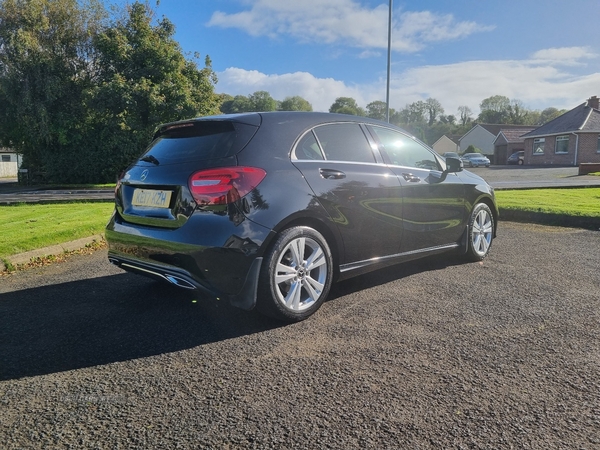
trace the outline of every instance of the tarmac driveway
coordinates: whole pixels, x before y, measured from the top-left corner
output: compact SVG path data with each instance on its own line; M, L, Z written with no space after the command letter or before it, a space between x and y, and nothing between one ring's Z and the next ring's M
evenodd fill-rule
M105 251L0 278L0 440L3 449L38 448L189 448L230 449L263 448L396 449L403 448L584 449L600 448L600 294L598 232L503 223L489 255L482 263L459 263L454 258L424 260L396 266L337 284L321 310L307 321L287 326L228 306L225 302L155 283L140 276L125 273L107 263Z

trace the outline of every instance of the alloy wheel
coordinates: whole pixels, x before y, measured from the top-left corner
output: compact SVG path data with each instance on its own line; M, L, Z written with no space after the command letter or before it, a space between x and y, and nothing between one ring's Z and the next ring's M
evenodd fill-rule
M484 257L487 253L492 242L493 226L493 220L487 208L480 208L477 212L472 225L473 228L471 236L472 240L472 247L475 253L481 257Z
M290 241L278 255L273 281L274 289L278 300L285 309L295 312L299 312L307 309L314 305L321 297L327 280L328 272L327 259L323 250L318 242L308 237L297 237Z

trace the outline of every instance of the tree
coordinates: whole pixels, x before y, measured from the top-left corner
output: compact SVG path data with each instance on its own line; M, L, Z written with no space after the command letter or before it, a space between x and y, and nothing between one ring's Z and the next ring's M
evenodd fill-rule
M520 100L512 99L510 103L507 108L507 122L510 124L525 124L528 112L528 111Z
M219 94L220 109L221 113L225 114L229 114L231 113L231 109L234 99L234 97L228 94Z
M421 101L417 101L410 104L405 107L405 112L406 110L405 117L408 124L423 123L425 122L425 114L427 110L427 106L425 102Z
M258 112L262 112L275 111L277 108L277 103L271 96L267 91L256 91L248 97L251 107L251 111Z
M366 106L367 117L373 118L374 119L381 120L385 121L387 117L387 103L382 101L373 101ZM390 109L390 116L393 115L393 110Z
M480 149L471 144L467 148L464 152L463 155L469 153L482 153Z
M559 109L552 107L551 107L544 109L541 113L537 125L542 125L558 117L568 111L564 110L557 110Z
M231 102L229 109L227 111L223 111L227 114L249 112L253 111L253 106L250 100L247 96L241 95L236 95Z
M199 69L195 60L187 60L173 37L175 28L166 18L153 25L153 11L145 4L135 2L117 19L106 25L101 24L106 11L94 0L84 3L77 0L0 0L0 134L5 143L22 152L27 168L45 171L52 182L100 182L113 181L116 174L144 150L158 124L218 112L219 99L214 93L215 76L209 58L205 57L204 68Z
M330 113L337 113L355 115L363 116L366 114L364 110L358 106L356 100L350 97L338 97L332 105L329 110Z
M278 109L281 111L313 111L312 105L308 101L303 98L299 96L292 96L290 97L286 97L280 104Z
M97 154L104 163L94 169L102 173L104 179L111 178L121 170L147 146L158 124L197 116L218 113L219 98L214 92L215 76L208 56L204 61L204 68L199 69L196 60L189 60L185 58L179 45L173 38L176 29L166 17L153 24L153 12L147 4L136 2L129 6L126 17L117 20L96 36L95 43L98 53L98 73L96 85L89 92L88 105L92 114L90 128L96 136L95 142L90 142L88 150Z
M510 103L509 98L501 95L497 95L484 99L480 104L480 113L478 119L479 122L491 124L501 124L506 122L509 113Z
M49 164L81 143L81 119L86 116L83 98L92 81L92 72L90 68L94 62L94 50L91 38L99 28L104 14L103 8L96 1L79 2L75 0L0 0L0 137L3 145L11 147L23 155L24 165L33 171L47 171Z
M538 126L539 123L540 125L540 118L541 114L540 111L534 110L526 110L524 119L523 124L525 125Z
M467 106L459 106L458 109L460 117L460 122L462 126L464 126L471 121L472 112L470 108Z
M438 100L432 98L428 98L425 102L425 107L429 117L428 122L428 126L432 126L436 120L440 115L444 114L444 110L441 104Z

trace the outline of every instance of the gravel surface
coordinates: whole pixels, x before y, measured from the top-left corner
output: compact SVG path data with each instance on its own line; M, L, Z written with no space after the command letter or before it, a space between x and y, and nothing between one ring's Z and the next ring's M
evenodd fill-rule
M330 299L313 318L299 324L284 326L255 314L234 309L218 299L202 298L123 272L107 264L105 251L70 258L67 262L0 277L0 448L31 448L279 448L374 448L473 448L600 449L600 258L600 233L502 222L490 255L483 263L460 263L451 258L422 261L393 267L336 285Z

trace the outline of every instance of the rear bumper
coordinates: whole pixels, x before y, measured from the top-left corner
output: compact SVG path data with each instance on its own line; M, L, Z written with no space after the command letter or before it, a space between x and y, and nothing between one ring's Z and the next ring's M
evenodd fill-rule
M241 290L235 294L229 294L218 291L198 281L189 273L185 270L170 266L146 263L116 255L109 251L108 258L109 262L124 270L158 280L169 283L181 288L194 290L198 290L208 295L217 297L224 296L229 300L232 305L243 309L250 310L254 308L256 303L258 280L262 263L262 257L258 257L253 261L247 274Z
M170 283L181 288L199 290L208 294L230 299L234 305L250 310L254 305L256 287L262 261L261 252L264 241L269 236L270 230L246 219L242 221L244 225L230 221L227 217L210 214L192 215L185 225L177 229L168 229L138 225L124 222L117 212L111 219L106 228L105 235L109 246L108 257L111 262L125 270Z
M137 260L129 259L115 254L109 251L108 258L109 262L124 270L149 277L160 281L167 282L182 288L202 291L207 294L212 295L218 295L219 293L202 284L195 280L193 276L184 270L169 266L164 266L156 264L143 263Z

